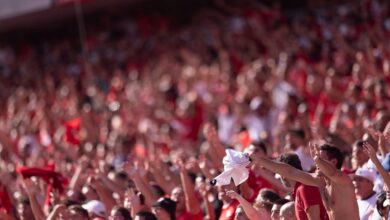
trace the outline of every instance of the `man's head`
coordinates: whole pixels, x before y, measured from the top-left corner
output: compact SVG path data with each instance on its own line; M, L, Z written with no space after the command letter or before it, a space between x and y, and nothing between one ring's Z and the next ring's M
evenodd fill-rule
M182 188L180 187L175 187L172 191L170 199L171 199L176 202L176 210L178 210L180 212L185 210L185 203L184 192Z
M361 167L361 166L365 164L369 159L368 155L364 152L363 147L363 145L364 141L360 140L359 140L354 143L352 151L352 155L353 159L357 162L357 166Z
M296 150L299 146L304 145L305 137L305 133L303 129L295 128L293 129L289 129L285 138L286 144L291 150Z
M105 205L100 201L96 200L92 200L82 205L83 208L88 211L89 214L91 218L98 217L106 217L107 213Z
M281 206L289 202L290 202L290 200L284 199L280 199L278 200L273 204L271 212L271 219L274 220L279 220L280 218L280 212Z
M157 202L153 204L152 209L153 214L155 214L159 220L173 220L175 219L176 207L176 202L168 198L160 198Z
M116 207L113 207L110 213L109 220L127 220L131 219L131 215L129 211L126 208L118 206L114 206Z
M296 219L295 210L295 206L293 201L291 202L289 202L281 206L280 210L279 219L282 220L294 220Z
M259 208L263 208L270 213L271 213L272 208L273 204L281 198L277 193L270 189L265 188L260 190L258 195L255 200L254 206Z
M136 213L135 218L134 216L134 220L157 220L157 218L153 213L149 212L145 212L147 211L143 212L140 212Z
M84 209L84 208L79 205L72 205L68 207L68 215L69 219L76 220L89 220L89 216L88 211Z
M334 165L337 169L341 169L341 168L343 164L344 157L340 150L336 147L329 144L324 144L320 146L320 157L324 159Z
M302 167L301 162L297 154L293 153L283 153L278 159L279 162L285 163L299 170L302 170ZM295 185L295 181L285 178L282 176L281 175L281 180L283 185L287 188L289 187L293 187Z
M353 182L355 189L356 198L364 200L370 197L374 192L373 188L376 177L376 171L372 169L358 168L360 169L357 169L353 177Z
M302 167L301 162L297 154L293 153L285 153L281 155L280 156L278 159L279 162L285 163L297 169L302 170Z
M257 142L254 142L250 144L246 150L245 150L248 155L252 158L266 157L267 155L267 148L265 143L261 141Z

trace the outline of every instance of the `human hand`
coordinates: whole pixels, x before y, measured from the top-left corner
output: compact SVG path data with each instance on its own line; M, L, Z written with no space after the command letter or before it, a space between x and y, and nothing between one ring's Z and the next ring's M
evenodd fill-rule
M132 187L125 192L124 205L124 207L128 209L132 208L134 206L139 205L141 204L139 198Z
M28 195L34 195L40 192L39 191L39 190L36 184L29 178L26 178L22 180L22 184L24 189Z
M363 143L363 149L364 151L370 158L372 161L375 157L376 159L376 152L373 147L370 143L366 141L366 142Z
M232 199L237 199L241 197L238 193L232 190L228 190L230 191L225 191L225 194Z
M380 132L374 128L374 127L372 124L367 127L367 131L370 135L375 141L378 141L381 135L381 132Z
M199 154L198 163L199 168L203 170L204 168L205 170L207 166L206 157L204 154L201 154L200 156Z
M183 159L178 158L178 159L175 160L174 163L180 172L184 172L186 169Z
M320 152L318 144L312 143L314 142L309 142L310 153L314 161L318 161L320 158Z

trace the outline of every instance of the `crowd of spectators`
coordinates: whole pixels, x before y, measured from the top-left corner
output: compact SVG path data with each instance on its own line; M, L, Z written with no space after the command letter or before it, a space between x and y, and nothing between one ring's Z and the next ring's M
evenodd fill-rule
M366 0L289 10L277 2L269 4L254 0L237 1L215 0L211 5L198 11L188 24L179 26L172 16L155 13L124 17L114 22L103 19L95 24L86 23L86 34L82 48L78 37L58 37L46 39L44 33L39 41L0 45L0 126L0 219L36 220L51 219L157 219L161 220L208 219L212 220L255 219L387 219L390 205L390 46L390 2L382 0ZM248 153L252 160L247 181L240 185L212 186L209 182L223 170L222 160L228 148Z

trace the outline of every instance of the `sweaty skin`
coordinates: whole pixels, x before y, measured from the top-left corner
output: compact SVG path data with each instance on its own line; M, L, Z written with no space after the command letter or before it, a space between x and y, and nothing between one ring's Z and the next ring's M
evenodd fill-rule
M352 182L344 173L345 183L338 183L329 179L329 178L325 176L320 174L316 178L318 182L323 182L319 188L321 196L324 206L327 211L330 220L345 219L359 219L359 213L355 195L354 188Z
M318 168L316 174L311 175L311 174L295 168L287 164L274 161L264 158L256 158L256 162L268 169L285 177L304 184L318 187L320 191L322 199L330 220L359 220L358 208L353 185L352 180L345 174L336 168L333 160L330 162L326 161L327 157L326 153L321 151L321 157L319 151L317 157L314 158Z

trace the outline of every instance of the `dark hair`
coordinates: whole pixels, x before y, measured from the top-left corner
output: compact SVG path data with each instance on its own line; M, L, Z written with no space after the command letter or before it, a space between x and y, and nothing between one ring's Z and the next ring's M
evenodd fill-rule
M142 217L146 220L157 220L157 218L153 213L145 211L143 211L136 213L136 215L134 216Z
M343 164L344 157L340 150L336 147L329 144L324 144L320 146L320 150L323 151L325 151L329 159L329 160L336 159L337 161L336 168L340 170Z
M158 207L164 209L170 216L171 220L175 220L176 219L175 214L176 216L176 202L169 198L166 198L162 197L156 202L151 206L154 207Z
M81 205L79 202L68 199L64 199L62 203L67 207L69 207L73 205Z
M257 141L250 143L257 148L261 150L266 154L267 154L267 149L266 145L264 141Z
M156 184L151 184L151 187L152 193L158 197L161 197L165 195L165 191L158 185Z
M355 146L359 148L363 148L364 141L362 140L357 140L353 145L354 148Z
M118 172L115 173L115 178L117 178L123 180L127 180L128 178L128 176L126 172L122 171Z
M68 210L73 210L78 213L79 213L84 217L88 219L89 219L89 215L87 210L85 210L82 206L78 205L72 205L68 207Z
M281 199L281 198L278 193L277 193L272 190L267 188L264 188L259 191L260 196L264 199L262 200L266 200L273 203L276 202L276 201Z
M303 140L305 139L305 131L303 129L297 128L290 128L292 129L288 129L288 133L289 133L297 137L298 137Z
M274 202L274 204L281 205L283 205L289 202L290 202L290 200L283 198L280 199Z
M386 192L381 192L383 193L380 193L377 199L376 204L376 208L379 214L379 215L383 217L384 215L385 214L381 211L385 208L383 205L383 204L386 199Z
M297 169L302 170L302 167L301 162L297 154L293 153L285 153L281 155L280 156L278 159L279 162L285 163Z
M120 213L121 216L126 220L132 220L130 213L126 208L118 206L116 206L112 208L112 212L113 211Z
M18 199L18 203L21 204L28 206L30 206L30 202L29 198L25 197L21 197Z
M145 205L145 197L141 192L137 192L137 194L136 194L139 199L141 205Z

